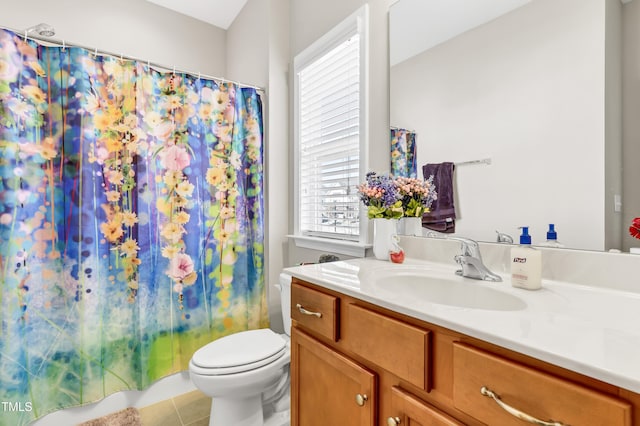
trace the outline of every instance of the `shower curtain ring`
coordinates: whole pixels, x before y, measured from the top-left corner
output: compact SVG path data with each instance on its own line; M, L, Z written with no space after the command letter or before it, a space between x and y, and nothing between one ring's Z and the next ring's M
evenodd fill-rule
M174 76L176 71L176 67L174 64L173 69L173 74Z
M28 30L25 30L25 32L24 39L26 43L28 40Z
M94 58L97 59L98 55L98 49L96 46L94 54Z
M64 38L62 41L62 51L64 52L66 48L66 44Z

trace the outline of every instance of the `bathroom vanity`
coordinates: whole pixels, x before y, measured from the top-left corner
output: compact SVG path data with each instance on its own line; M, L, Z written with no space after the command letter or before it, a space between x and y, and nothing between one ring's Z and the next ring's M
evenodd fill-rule
M363 425L526 425L518 416L538 425L563 425L616 426L640 424L640 350L636 320L640 309L640 296L546 280L543 290L536 292L514 289L507 283L484 283L455 276L453 268L420 261L409 261L406 266L370 259L348 261L288 268L293 277L291 298L292 330L291 350L292 404L291 424L301 426L336 424ZM608 303L627 323L606 319L589 311L592 303ZM452 289L451 299L447 300L446 289ZM440 288L434 281L445 283Z

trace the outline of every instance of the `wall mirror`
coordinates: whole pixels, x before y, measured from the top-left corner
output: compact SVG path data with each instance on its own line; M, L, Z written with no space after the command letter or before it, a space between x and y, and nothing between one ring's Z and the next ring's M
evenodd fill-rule
M519 226L529 226L534 245L545 241L548 224L555 224L559 241L569 248L595 250L622 249L640 245L627 231L633 217L640 216L640 191L631 187L640 177L629 175L633 167L623 167L633 152L640 159L640 127L624 117L640 114L640 101L629 102L631 92L640 100L640 87L630 75L640 75L639 58L640 0L399 0L390 7L390 126L414 130L417 136L418 175L424 163L455 162L456 204L456 234L484 241L496 241L496 229L517 238Z

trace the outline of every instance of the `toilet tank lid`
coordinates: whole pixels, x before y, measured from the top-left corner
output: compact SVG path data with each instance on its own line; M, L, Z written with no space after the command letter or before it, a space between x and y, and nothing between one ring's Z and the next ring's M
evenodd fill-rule
M272 356L281 351L285 348L286 342L284 338L269 329L259 329L241 332L225 336L206 345L195 352L192 358L193 363L198 366L205 368L222 368L239 366L256 362Z

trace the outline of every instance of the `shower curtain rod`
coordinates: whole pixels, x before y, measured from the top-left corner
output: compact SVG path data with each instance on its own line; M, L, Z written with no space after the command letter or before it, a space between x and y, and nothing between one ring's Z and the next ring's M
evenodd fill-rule
M10 31L22 37L26 40L31 39L38 42L63 48L70 47L75 47L84 49L90 52L95 56L107 56L122 60L135 61L146 63L151 68L160 69L172 72L176 72L190 75L199 79L203 78L217 82L223 82L236 84L241 87L252 88L264 94L266 92L264 88L227 79L203 74L196 72L179 69L174 66L168 66L137 58L100 50L97 48L93 48L73 43L67 43L64 39L62 40L46 37L42 37L34 35L30 35L25 31L18 30L0 25L0 28Z

